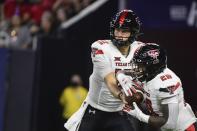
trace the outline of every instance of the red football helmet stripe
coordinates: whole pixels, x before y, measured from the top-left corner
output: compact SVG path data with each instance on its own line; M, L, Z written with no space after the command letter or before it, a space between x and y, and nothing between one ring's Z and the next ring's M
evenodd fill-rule
M120 18L119 20L119 24L122 25L123 24L125 19L128 14L128 12L123 12L123 13Z

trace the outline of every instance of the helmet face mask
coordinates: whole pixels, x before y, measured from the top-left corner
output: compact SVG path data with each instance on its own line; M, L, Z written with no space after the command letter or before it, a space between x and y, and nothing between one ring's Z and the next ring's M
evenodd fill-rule
M131 73L132 71L132 77L140 81L144 81L146 77L146 67L142 64L138 64L134 62L131 63L132 69Z
M125 29L121 28L115 28L114 33L114 37L117 43L121 43L117 45L130 45L129 41L128 41L131 35L130 29L128 28L123 28ZM123 43L125 44L120 44ZM121 35L120 33L121 31Z
M137 17L133 11L129 10L124 10L122 11L117 13L115 17L114 17L110 23L110 36L112 41L115 46L126 46L132 44L136 39L139 34L140 28L140 24L141 24L138 17ZM115 29L125 29L129 30L131 34L128 38L129 39L125 41L121 40L115 38L115 33L114 35Z

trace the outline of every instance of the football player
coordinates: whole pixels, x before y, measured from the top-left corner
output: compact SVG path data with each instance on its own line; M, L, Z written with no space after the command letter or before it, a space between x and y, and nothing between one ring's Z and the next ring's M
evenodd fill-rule
M135 40L140 33L140 22L138 18L134 12L130 10L124 10L117 13L110 23L110 32L111 40L99 40L93 43L91 47L92 49L91 56L93 64L93 72L89 79L89 92L85 101L88 105L83 114L81 119L81 123L76 127L79 127L79 131L134 131L133 127L127 118L126 113L122 112L123 103L127 104L127 101L125 99L125 92L127 96L132 91L128 88L125 88L124 91L121 91L121 88L118 87L117 82L115 75L116 71L121 70L127 70L131 69L131 64L130 62L136 49L144 43ZM69 127L75 127L73 126L69 126L69 123L73 123L71 121L64 125L70 131Z
M132 61L133 68L132 75L133 79L136 79L144 83L143 87L145 98L146 107L150 113L149 115L144 114L138 107L134 101L133 106L126 106L122 109L129 114L135 117L141 121L157 127L161 128L161 130L186 131L197 131L196 122L196 118L189 104L184 101L184 95L181 81L179 77L172 71L167 67L167 58L165 50L158 45L154 44L146 44L138 49L134 54L134 57ZM120 73L119 80L125 77L127 78L128 76L124 74Z

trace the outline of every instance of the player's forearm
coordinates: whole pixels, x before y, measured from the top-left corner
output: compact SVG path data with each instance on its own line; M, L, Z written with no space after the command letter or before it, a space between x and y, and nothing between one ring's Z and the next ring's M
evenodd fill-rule
M110 85L109 83L108 87L113 96L121 100L124 104L128 104L127 100L126 102L125 94L118 88L117 84L112 84Z
M162 108L163 116L150 116L148 123L153 126L155 127L159 127L159 128L166 124L169 118L169 112L168 105L166 104L161 106ZM170 117L172 117L171 115ZM173 123L172 121L171 123Z
M144 114L140 109L136 114L136 117L141 121L147 123L152 126L158 128L159 128L165 124L167 120L163 117L157 116L152 116Z
M121 91L118 87L117 84L109 82L110 83L106 83L108 87L108 88L114 97L119 98L120 98L120 95Z
M155 116L147 115L142 112L139 108L135 102L133 104L133 109L132 109L129 107L125 106L123 109L123 111L124 111L131 115L135 117L139 120L155 127L158 127L159 128L165 124L167 120L167 117Z
M119 87L118 89L117 81L116 81L114 73L112 73L108 74L105 78L105 82L108 88L114 97L119 98L120 98L120 95L121 91Z
M148 124L155 127L159 128L163 126L166 122L167 121L164 117L154 116L150 116L149 121L148 119Z

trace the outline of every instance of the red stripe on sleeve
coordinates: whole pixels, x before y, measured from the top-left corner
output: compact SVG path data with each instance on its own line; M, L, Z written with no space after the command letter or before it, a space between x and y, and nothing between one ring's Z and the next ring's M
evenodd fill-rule
M102 50L96 50L95 53L96 55L100 54L104 54Z
M189 126L186 130L187 131L196 131L194 125L193 124Z

